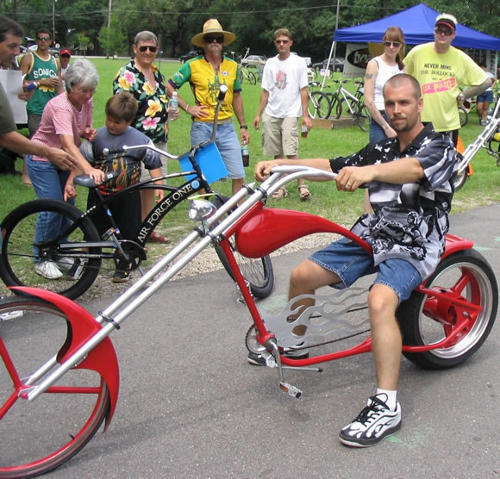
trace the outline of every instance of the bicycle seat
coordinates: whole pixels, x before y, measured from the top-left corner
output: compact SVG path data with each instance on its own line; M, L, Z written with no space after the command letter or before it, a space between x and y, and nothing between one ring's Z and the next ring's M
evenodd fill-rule
M85 187L90 188L94 188L98 186L88 175L79 175L74 178L74 184ZM105 177L103 183L104 183L118 176L118 174L113 172L109 172L105 174Z

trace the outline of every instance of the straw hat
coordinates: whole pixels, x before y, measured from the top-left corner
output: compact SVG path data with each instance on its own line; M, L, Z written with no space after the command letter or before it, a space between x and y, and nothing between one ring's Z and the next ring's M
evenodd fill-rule
M217 33L223 34L224 38L223 46L226 46L232 43L236 38L234 33L223 30L221 25L217 19L209 19L204 23L203 27L203 31L192 38L191 43L196 46L203 47L205 46L205 41L204 43L203 37L208 34L212 34Z

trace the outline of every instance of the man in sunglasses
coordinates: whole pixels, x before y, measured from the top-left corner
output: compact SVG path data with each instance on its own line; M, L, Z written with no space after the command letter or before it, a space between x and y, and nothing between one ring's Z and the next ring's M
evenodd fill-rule
M410 51L404 59L405 71L415 77L420 83L424 100L424 109L422 115L422 122L432 122L436 132L449 132L456 146L460 124L458 107L465 99L478 95L488 88L492 82L485 73L467 54L450 45L456 36L457 21L454 16L443 13L436 18L434 33L434 42L432 42L417 46ZM462 92L459 86L468 86Z
M58 60L48 52L52 43L52 39L50 31L46 29L38 29L36 33L36 40L37 48L33 52L29 52L24 55L19 66L24 75L24 88L33 92L27 103L28 123L29 134L31 138L38 128L45 105L54 97L63 90L60 77L60 66Z
M262 120L263 134L263 146L264 154L280 158L298 159L298 121L300 117L304 137L311 128L312 122L308 113L308 82L307 67L304 60L291 52L293 41L291 32L285 28L280 28L274 32L274 41L278 54L267 61L264 68L262 80L262 89L258 109L253 124L257 130ZM310 193L307 185L302 178L297 180L299 196L302 201L310 199ZM288 190L283 186L273 196L276 200L288 196Z
M50 147L37 142L30 141L23 135L18 132L14 121L10 105L3 86L0 83L0 147L7 148L19 154L34 154L50 159L48 160L62 170L68 170L77 166L76 160L62 149ZM0 19L0 65L11 64L20 52L20 47L23 35L23 29L18 23L11 19L3 16Z
M195 105L190 105L179 96L179 107L192 116L193 120L191 131L191 145L197 145L210 139L212 132L218 93L220 84L224 84L229 88L219 111L217 128L216 143L228 171L228 175L232 180L232 193L236 193L242 187L245 174L242 159L240 145L233 123L233 114L235 114L239 124L241 143L247 145L250 139L245 117L241 91L240 74L238 64L233 60L223 55L223 47L228 45L236 39L234 33L223 30L219 22L215 19L208 19L203 26L203 31L192 38L192 44L203 48L204 54L185 62L169 81L167 87L170 95L188 81L192 89L195 101Z

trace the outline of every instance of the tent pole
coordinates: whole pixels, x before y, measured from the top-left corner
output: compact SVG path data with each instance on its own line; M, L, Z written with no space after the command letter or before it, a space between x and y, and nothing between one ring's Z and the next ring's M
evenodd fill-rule
M331 62L332 54L334 59L333 64L333 73L335 72L335 68L336 48L336 42L334 39L330 50L327 64L326 69L329 70L329 67ZM337 0L336 12L335 29L334 35L338 28L338 20L339 14L340 0ZM322 91L324 87L326 80L326 75L324 75L323 78L320 90Z
M337 41L333 40L329 54L326 70L329 70L330 62L331 64L332 55L335 50L336 42ZM323 75L322 83L321 84L320 91L322 91L324 87L326 81L327 75ZM335 62L333 62L333 70L335 70Z

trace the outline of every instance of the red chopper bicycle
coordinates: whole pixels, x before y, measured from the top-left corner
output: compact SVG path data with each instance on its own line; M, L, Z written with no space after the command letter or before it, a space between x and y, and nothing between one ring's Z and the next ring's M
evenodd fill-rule
M314 233L331 233L349 238L370 250L370 246L347 229L325 218L298 211L264 208L266 200L277 189L301 177L333 178L334 174L308 167L280 165L261 185L249 184L222 205L198 198L191 201L189 217L197 222L197 226L141 278L96 317L69 299L51 292L27 287L15 289L25 294L0 302L0 314L22 313L22 317L0 324L0 355L4 369L0 377L0 434L9 439L7 448L0 453L0 478L30 477L50 471L70 459L92 438L104 421L107 429L115 411L119 386L118 361L109 334L211 243L216 243L223 249L253 322L246 336L248 350L264 355L267 366L278 369L280 388L296 399L302 394L299 388L286 382L283 374L286 368L318 371L317 364L370 351L371 342L366 324L348 319L366 305L366 296L360 296L362 288L352 288L324 296L315 296L316 305L305 309L292 323L286 321L296 297L280 311L267 314L260 311L240 270L229 241L235 241L240 254L252 258L262 257L299 238ZM494 273L485 258L473 248L473 242L448 234L445 252L435 272L414 291L410 299L400 305L398 312L404 342L403 353L409 360L425 368L448 368L462 363L482 345L494 324L498 303L498 288ZM285 348L296 347L299 339L301 348L309 348L309 359L293 359L282 354ZM354 340L358 343L341 350L333 348L340 340ZM294 332L297 325L304 325L306 333L298 338Z

